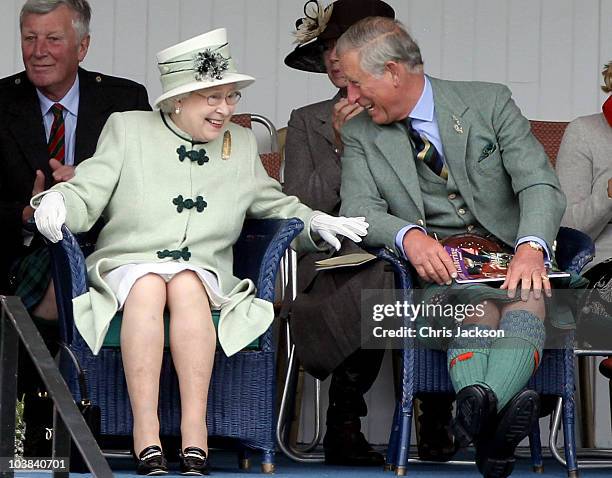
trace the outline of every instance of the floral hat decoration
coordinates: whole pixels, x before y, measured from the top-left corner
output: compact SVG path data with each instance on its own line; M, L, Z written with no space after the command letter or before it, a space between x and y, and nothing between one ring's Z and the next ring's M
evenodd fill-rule
M304 17L297 20L294 33L296 48L283 60L287 66L304 71L320 73L325 73L326 71L322 56L325 42L329 40L337 40L351 25L364 18L371 16L380 16L394 18L395 14L394 9L382 0L338 0L326 6L319 0L308 0L304 6Z
M254 82L255 78L237 72L235 62L231 56L225 28L221 28L200 35L163 50L157 53L157 59L163 93L155 102L156 108L163 101L176 96L198 90L231 83L236 83L236 89L242 89Z

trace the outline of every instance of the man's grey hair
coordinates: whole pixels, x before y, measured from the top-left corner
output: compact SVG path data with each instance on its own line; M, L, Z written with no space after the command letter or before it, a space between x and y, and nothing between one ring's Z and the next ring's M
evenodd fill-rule
M87 0L27 0L23 6L20 13L20 28L22 27L24 16L30 14L46 14L54 10L64 4L76 14L72 24L77 34L79 43L89 32L89 28L91 16L91 9Z
M336 46L337 55L341 55L351 50L357 50L359 55L360 67L365 71L373 75L379 76L384 72L385 64L389 61L395 61L405 64L410 71L422 71L423 63L419 47L407 32L403 24L397 20L384 17L367 17L352 25L339 39Z

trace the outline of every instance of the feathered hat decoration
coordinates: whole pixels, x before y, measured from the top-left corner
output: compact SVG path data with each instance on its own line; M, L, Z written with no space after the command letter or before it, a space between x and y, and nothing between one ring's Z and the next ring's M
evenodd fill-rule
M305 4L304 9L305 18L301 18L296 21L296 30L294 33L295 38L294 43L300 44L304 44L318 37L325 29L331 16L333 8L333 3L326 7L318 0L310 0Z

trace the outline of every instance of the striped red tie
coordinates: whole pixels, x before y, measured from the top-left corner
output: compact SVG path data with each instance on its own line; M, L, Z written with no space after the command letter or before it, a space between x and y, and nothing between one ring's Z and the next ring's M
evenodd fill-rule
M64 163L65 157L65 129L64 120L62 112L64 108L61 104L55 103L51 108L54 117L49 137L48 148L49 158L54 158L61 163Z

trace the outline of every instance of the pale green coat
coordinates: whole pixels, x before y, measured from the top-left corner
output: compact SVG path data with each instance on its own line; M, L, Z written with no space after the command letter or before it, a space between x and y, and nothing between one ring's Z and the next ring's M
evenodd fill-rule
M78 166L74 179L53 187L64 195L67 211L66 225L74 232L87 231L101 215L107 221L97 240L96 249L86 260L90 287L89 292L73 299L75 325L94 353L99 353L110 322L117 310L117 300L101 276L117 267L130 263L167 262L172 258L157 258L157 251L188 249L191 254L188 264L199 266L216 274L222 292L231 299L221 309L218 331L218 340L227 356L237 352L264 332L273 320L272 303L256 298L253 281L236 279L232 273L232 246L239 237L245 217L268 218L299 217L308 231L313 212L294 197L284 195L278 182L268 177L259 159L255 137L250 130L231 124L225 128L231 132L231 155L226 161L221 158L223 132L215 141L193 147L197 150L204 148L210 161L200 165L186 157L181 163L177 149L182 146L191 151L192 145L187 136L166 119L173 130L164 124L159 112L128 112L112 114L102 132L95 155ZM179 210L172 200L181 194L185 200L202 196L208 205L200 213L195 208ZM318 250L307 234L301 233L297 247Z

